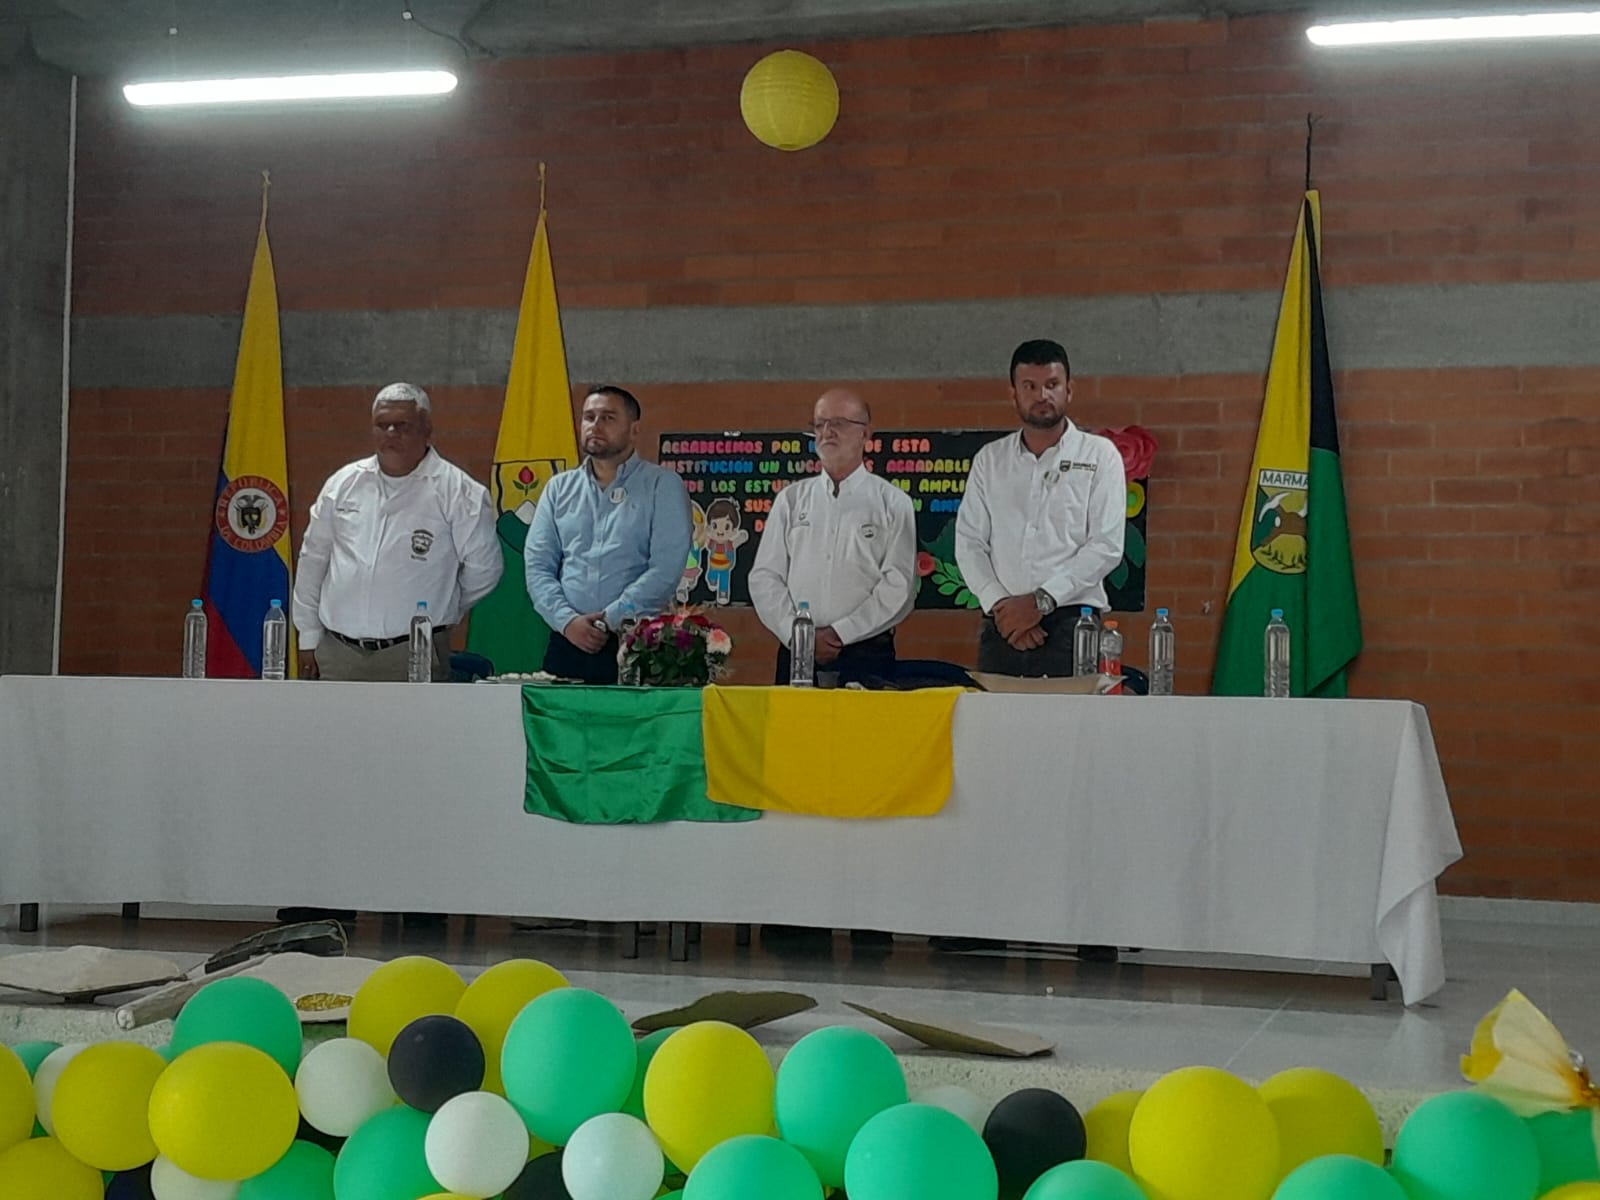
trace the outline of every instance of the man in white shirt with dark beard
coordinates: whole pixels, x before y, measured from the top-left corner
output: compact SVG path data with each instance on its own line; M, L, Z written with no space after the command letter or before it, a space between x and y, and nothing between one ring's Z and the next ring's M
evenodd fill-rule
M979 670L1003 675L1064 677L1073 675L1073 627L1082 606L1109 608L1103 580L1122 560L1126 510L1126 488L1121 454L1108 439L1081 431L1066 416L1073 392L1066 349L1051 340L1026 341L1012 354L1010 397L1023 425L1019 431L983 446L975 456L957 518L955 542L957 565L985 615L979 635Z
M818 672L837 672L840 684L893 681L895 661L894 629L910 611L915 597L915 508L906 493L868 471L864 464L865 447L872 433L868 404L848 389L831 389L818 398L814 406L813 430L820 469L816 475L785 487L774 500L748 580L751 599L762 622L778 640L777 683L789 682L791 629L800 602L806 602L816 626L816 664Z
M486 487L440 456L432 446L431 401L423 388L396 382L381 389L371 405L375 454L343 467L328 479L313 505L299 557L294 590L294 621L298 634L301 679L404 681L408 676L410 620L423 600L435 628L433 679L449 678L449 629L496 586L504 565L495 530L495 510Z

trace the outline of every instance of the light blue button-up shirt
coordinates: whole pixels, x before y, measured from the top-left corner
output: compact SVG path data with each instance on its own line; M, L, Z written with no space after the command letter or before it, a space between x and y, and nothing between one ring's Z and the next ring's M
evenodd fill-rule
M544 486L524 548L525 584L536 612L558 633L577 616L599 611L613 630L617 627L628 604L640 618L665 611L673 601L691 543L693 530L689 499L679 476L634 454L622 466L610 487L600 487L587 460L581 468L557 474Z

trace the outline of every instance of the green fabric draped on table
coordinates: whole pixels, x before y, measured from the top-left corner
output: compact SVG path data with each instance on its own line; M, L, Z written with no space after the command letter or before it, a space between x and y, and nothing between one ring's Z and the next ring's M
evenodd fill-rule
M684 820L717 822L753 820L760 811L716 803L707 798L702 729L702 696L697 688L628 688L569 686L524 686L521 694L527 749L525 808L527 812L576 823L621 824Z

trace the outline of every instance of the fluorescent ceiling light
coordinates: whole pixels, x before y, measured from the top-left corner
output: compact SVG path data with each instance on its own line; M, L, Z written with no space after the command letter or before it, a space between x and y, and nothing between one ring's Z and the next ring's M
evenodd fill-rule
M443 70L425 70L200 80L127 84L123 90L128 101L135 106L165 106L250 103L440 95L453 91L458 81L454 74Z
M1307 31L1308 40L1318 45L1335 47L1422 42L1516 39L1600 35L1600 12L1554 12L1336 23L1312 26Z

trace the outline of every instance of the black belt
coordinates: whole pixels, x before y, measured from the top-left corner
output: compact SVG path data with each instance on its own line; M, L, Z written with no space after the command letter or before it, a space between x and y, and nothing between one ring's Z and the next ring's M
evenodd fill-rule
M327 628L326 633L347 646L371 652L380 651L409 641L409 635L387 638L361 638L351 637ZM449 626L435 626L433 632L435 636L448 632Z

